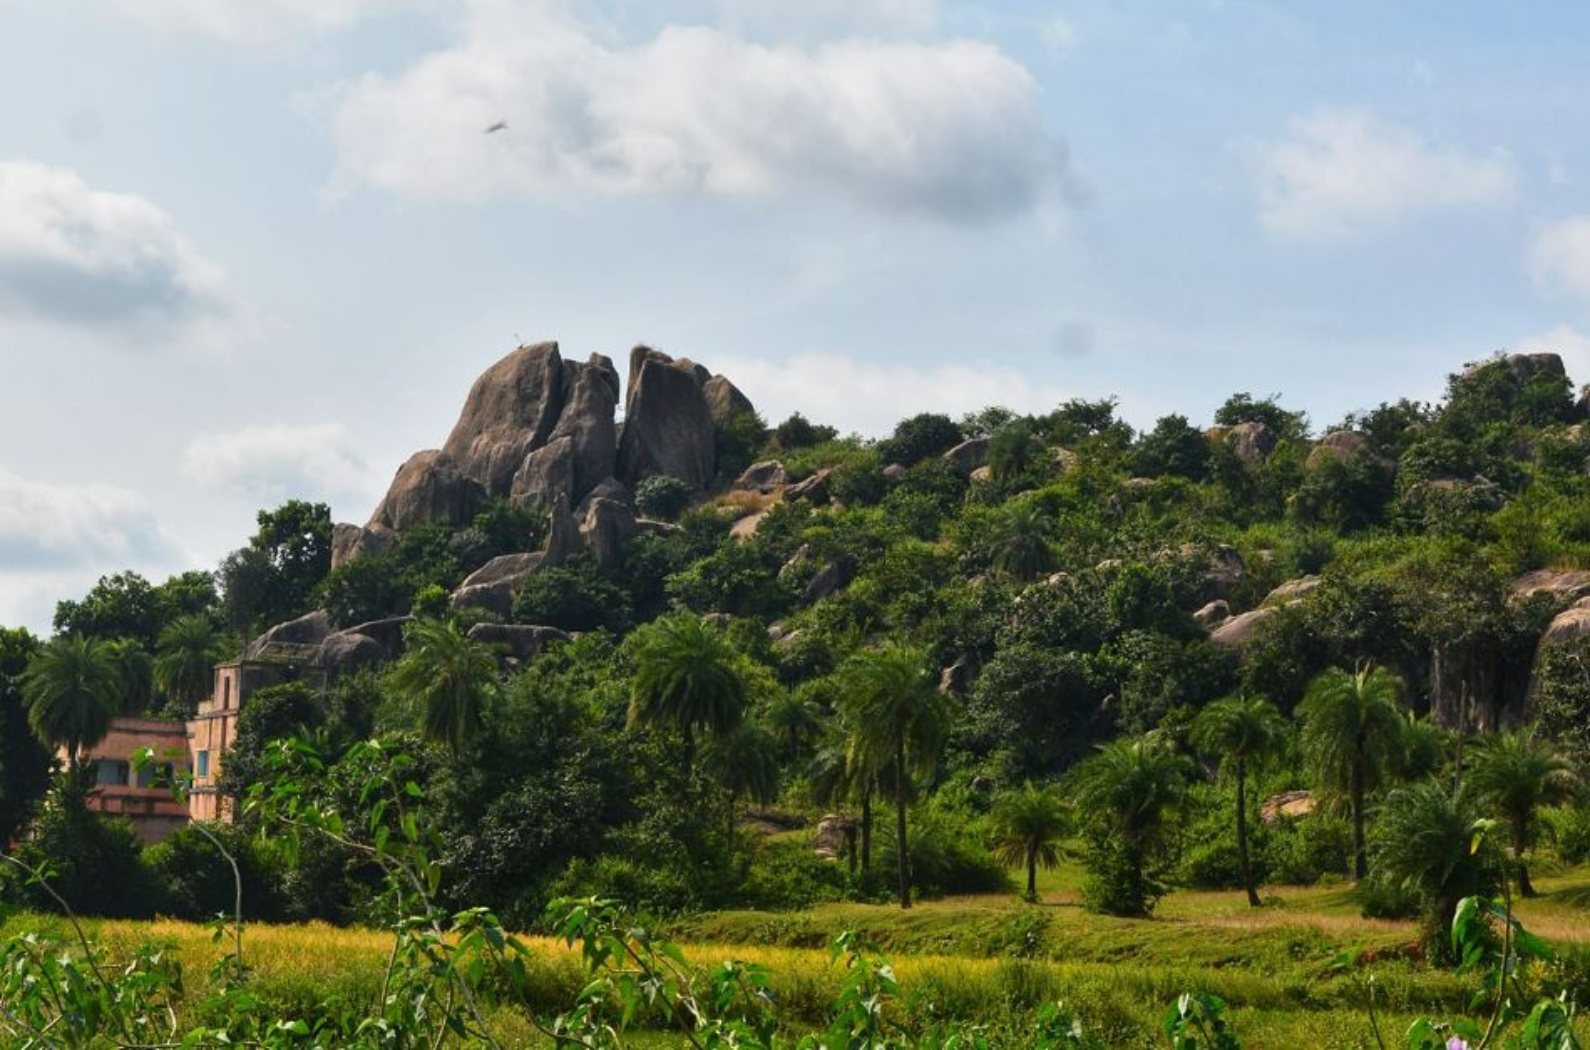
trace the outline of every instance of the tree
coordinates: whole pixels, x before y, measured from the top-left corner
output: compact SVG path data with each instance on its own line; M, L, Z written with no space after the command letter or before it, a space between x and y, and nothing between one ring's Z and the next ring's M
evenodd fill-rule
M697 733L702 730L719 737L740 725L746 702L746 683L739 671L735 652L725 639L693 614L681 612L660 618L634 633L635 668L628 711L628 726L667 725L679 730L683 739L683 766L688 776L695 763Z
M1036 875L1039 865L1050 871L1058 865L1060 858L1056 843L1065 833L1069 824L1064 804L1052 787L1039 788L1028 780L1021 789L1006 792L996 799L991 812L994 834L993 850L997 859L1008 868L1024 864L1027 875L1026 896L1029 900L1037 900Z
M1221 771L1231 773L1236 782L1236 829L1239 865L1250 905L1257 908L1261 903L1251 865L1246 808L1246 784L1248 772L1278 751L1285 733L1285 723L1278 711L1267 699L1257 696L1233 696L1214 702L1199 713L1192 726L1191 740L1203 752L1217 759Z
M961 428L944 414L922 413L899 422L890 437L878 442L878 455L885 464L899 463L909 467L932 456L939 455L960 443L965 438Z
M1374 853L1376 877L1391 884L1416 888L1424 896L1426 908L1426 946L1441 957L1451 953L1448 932L1459 902L1466 896L1492 892L1496 882L1496 868L1487 850L1475 850L1476 813L1470 796L1452 793L1433 780L1393 790L1386 798L1375 829Z
M98 744L107 735L118 706L122 681L109 643L86 637L62 636L42 646L33 657L21 682L27 706L29 724L38 739L50 749L66 749L69 770L75 782L83 752Z
M1110 914L1146 916L1163 890L1153 875L1153 867L1162 857L1166 816L1181 803L1185 793L1186 761L1154 739L1144 738L1134 740L1120 739L1099 748L1098 753L1076 768L1074 801L1081 812L1091 814L1093 839L1089 860L1094 883L1089 889L1089 899L1096 909Z
M776 739L769 733L755 724L742 721L738 726L710 740L703 752L703 762L727 794L728 835L732 841L738 801L742 798L761 805L768 805L777 799L779 783Z
M844 704L851 733L849 748L850 764L877 777L887 773L896 805L897 877L902 909L911 907L910 868L906 813L913 777L931 777L946 743L951 721L949 699L937 689L937 676L924 652L901 644L891 644L883 648L858 652L840 671Z
M794 692L783 691L776 696L766 710L765 717L768 726L783 743L786 760L792 762L798 758L804 745L815 735L820 726L819 711L815 704Z
M1011 482L1025 475L1040 462L1046 450L1034 432L1030 422L1022 420L1004 426L993 433L990 439L988 461L991 476L994 481L1002 484Z
M25 629L0 628L0 843L11 843L27 821L35 803L44 796L49 782L50 755L31 730L21 683L30 659L39 650L39 642Z
M1159 419L1153 430L1141 436L1134 453L1134 469L1144 477L1176 476L1195 481L1202 481L1208 476L1211 453L1210 443L1204 433L1191 426L1185 416L1172 414Z
M1532 842L1537 810L1542 806L1564 802L1576 795L1581 785L1573 765L1562 751L1549 741L1537 739L1533 728L1522 728L1481 738L1473 751L1466 785L1480 801L1499 815L1507 824L1520 893L1524 897L1536 896L1524 858Z
M211 692L214 679L214 666L226 655L226 645L212 621L204 615L186 615L175 620L162 631L157 644L153 670L155 684L185 716L190 716L196 711L198 703Z
M391 686L423 705L422 732L427 739L445 743L454 754L480 730L486 706L496 692L496 660L486 647L465 636L451 621L419 620L410 623L404 632L405 652L391 671Z
M1054 556L1048 544L1049 524L1036 503L1019 503L1010 509L1000 527L993 564L997 571L1019 582L1028 582L1041 574L1053 570Z
M155 588L140 574L128 571L102 577L83 599L58 602L52 623L56 633L104 639L129 638L146 648L153 647L160 625L160 601Z
M263 627L299 616L309 610L318 586L330 570L332 524L328 505L291 499L273 511L262 510L257 514L258 529L247 545L224 558L218 574L223 592L222 611L226 621L246 636Z
M1381 666L1363 665L1354 674L1335 667L1314 678L1297 710L1302 719L1301 747L1318 780L1327 790L1347 795L1351 809L1355 879L1365 879L1368 869L1365 829L1368 796L1397 764L1403 721L1399 704L1401 680Z

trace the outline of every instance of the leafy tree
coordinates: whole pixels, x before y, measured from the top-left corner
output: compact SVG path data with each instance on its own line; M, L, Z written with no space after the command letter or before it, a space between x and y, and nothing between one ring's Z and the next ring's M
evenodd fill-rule
M1284 739L1285 723L1273 704L1263 697L1238 695L1217 701L1200 712L1192 726L1191 739L1201 752L1216 758L1222 772L1229 772L1236 781L1236 829L1239 865L1250 906L1257 907L1261 904L1251 861L1246 805L1246 784L1248 772L1279 751Z
M989 445L988 464L992 479L999 484L1009 484L1027 476L1041 463L1046 451L1029 422L1019 421L1002 427L993 433Z
M215 675L214 666L226 656L226 646L212 620L200 614L188 614L173 621L160 633L153 668L155 684L186 717L196 712L198 702L211 692Z
M776 618L786 612L794 598L789 586L779 575L780 563L774 551L766 545L754 540L748 542L730 542L667 580L667 591L686 607L699 613L718 612L740 617Z
M726 793L729 835L732 840L738 802L743 799L765 806L777 800L779 787L779 771L776 740L769 732L753 723L742 721L739 725L709 740L702 753L703 764Z
M922 413L903 420L897 424L890 437L880 441L877 448L880 459L886 464L899 463L909 467L930 457L942 454L965 439L963 432L948 416L934 413Z
M1414 888L1424 896L1426 908L1426 948L1441 959L1451 957L1449 930L1459 902L1467 896L1492 892L1497 882L1497 869L1489 852L1474 849L1477 813L1469 796L1452 793L1433 780L1392 790L1381 808L1374 835L1374 855L1376 878L1390 884Z
M307 739L326 722L325 702L304 682L292 682L260 689L253 693L238 715L235 736L220 767L217 791L234 801L234 813L243 814L242 803L251 787L265 779L269 767L268 754L274 743L294 737Z
M401 614L410 609L415 589L395 558L390 555L360 557L331 570L320 585L318 603L335 627L343 628Z
M773 429L772 445L780 452L789 452L799 449L812 447L837 438L837 430L830 426L813 424L797 411Z
M768 434L766 423L755 411L743 409L733 412L715 428L715 461L718 477L731 482L752 463L765 444Z
M114 714L139 715L147 710L154 696L154 672L153 661L149 653L133 639L119 638L105 642L110 654L118 681Z
M1089 450L1122 451L1132 442L1134 435L1131 426L1115 416L1118 400L1113 397L1096 401L1072 399L1062 404L1053 412L1038 420L1038 426L1050 442L1067 447L1087 446Z
M1037 504L1029 502L1015 504L1005 515L996 538L993 565L998 572L1019 582L1027 582L1054 569L1054 557L1048 542L1050 524Z
M586 631L605 629L617 633L628 629L632 621L630 599L625 590L601 571L591 558L581 555L561 565L537 572L524 581L516 595L512 611L514 622L552 626L568 631Z
M1151 738L1119 739L1099 748L1098 753L1077 767L1073 782L1075 804L1082 813L1089 814L1092 824L1088 862L1093 883L1087 892L1091 906L1110 915L1147 916L1152 910L1154 901L1164 890L1155 877L1154 868L1163 858L1167 816L1184 798L1187 767L1183 758Z
M1204 480L1208 475L1211 452L1209 441L1203 432L1191 426L1184 416L1172 414L1159 419L1153 430L1140 437L1134 452L1134 468L1139 475L1147 477L1175 476L1194 481Z
M666 521L673 521L688 508L694 497L694 491L691 485L682 479L668 475L655 475L639 481L635 490L635 501L637 509L645 516Z
M1399 702L1401 680L1384 668L1364 664L1354 674L1335 667L1314 678L1298 711L1302 721L1300 745L1320 783L1330 791L1347 795L1351 811L1355 878L1362 881L1368 872L1365 832L1368 796L1398 764L1403 724Z
M153 589L161 628L177 619L186 616L201 615L214 618L218 611L218 598L214 574L208 571L192 570L171 576Z
M29 661L39 649L39 642L25 629L0 628L0 843L12 842L29 817L35 803L43 797L48 786L51 757L30 728L22 683Z
M1026 898L1037 900L1036 876L1039 865L1049 871L1058 866L1060 859L1058 843L1068 829L1069 822L1064 803L1052 787L1039 788L1028 780L1021 789L1004 792L995 800L991 813L994 836L993 848L996 858L1007 867L1025 866L1026 876Z
M423 705L422 732L427 739L445 743L454 754L481 730L486 706L497 693L496 660L488 649L464 635L452 621L418 620L409 624L404 631L405 652L393 668L389 680L392 687Z
M1552 743L1537 737L1532 727L1481 737L1471 755L1465 786L1506 822L1521 896L1535 896L1524 856L1532 843L1537 813L1540 807L1569 801L1581 789L1580 777L1564 753Z
M1308 422L1306 413L1289 411L1278 405L1278 395L1271 395L1261 400L1255 400L1248 392L1239 392L1230 396L1214 413L1214 423L1220 426L1233 426L1246 423L1261 423L1270 428L1278 438L1299 438L1307 436Z
M29 724L38 739L52 750L65 748L70 775L76 779L82 754L105 738L118 708L122 683L110 644L94 638L70 635L59 637L40 647L31 659L22 680L23 695L27 703Z
M218 575L222 591L222 613L227 622L241 633L249 636L263 627L299 616L309 610L318 586L330 570L332 525L329 508L324 504L292 499L272 511L261 510L257 515L258 529L247 545L224 558Z
M879 776L887 772L896 805L896 848L898 888L902 909L911 907L909 850L906 820L907 805L913 779L932 776L946 744L952 716L948 699L937 689L937 678L924 652L896 643L883 648L858 652L839 672L846 691L843 698L851 734L849 744L851 764Z
M83 600L62 602L57 603L53 624L56 633L109 640L120 638L132 639L142 647L153 648L160 626L160 603L154 587L141 574L128 571L101 577Z
M628 711L629 726L666 725L678 730L683 738L682 767L687 775L695 766L697 733L704 730L714 737L726 734L740 724L746 704L747 685L739 670L737 655L722 636L694 615L682 612L665 616L636 631L631 640L635 667Z

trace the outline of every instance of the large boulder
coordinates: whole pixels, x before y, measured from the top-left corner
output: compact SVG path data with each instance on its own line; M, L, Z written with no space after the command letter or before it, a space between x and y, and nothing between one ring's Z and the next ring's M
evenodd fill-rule
M462 472L453 457L444 451L426 450L411 456L399 469L385 497L366 526L366 531L399 531L420 524L440 522L459 527L469 523L484 504L487 494L479 482Z
M540 655L554 641L570 641L570 634L553 627L533 625L480 623L471 627L467 634L471 640L493 647L503 656L522 663Z
M1231 617L1229 602L1222 600L1215 600L1204 605L1192 614L1193 621L1201 627L1210 631Z
M443 447L465 474L477 480L492 495L507 495L511 490L513 479L529 453L547 443L563 409L563 363L556 341L520 346L486 370L472 385L461 414Z
M1567 570L1541 569L1523 574L1515 579L1511 587L1512 594L1515 598L1524 599L1543 593L1568 600L1576 600L1590 594L1590 570Z
M1543 647L1567 644L1590 635L1590 597L1581 598L1554 618L1540 639L1539 645Z
M333 569L361 557L377 557L389 552L396 543L397 537L389 528L368 528L349 523L336 523L333 528L331 563Z
M1283 583L1272 589L1261 602L1261 607L1274 607L1293 603L1301 600L1322 583L1321 577L1314 575L1306 575Z
M641 479L655 475L675 476L700 489L712 483L716 468L716 429L711 408L703 389L710 377L704 368L686 359L675 360L664 353L639 345L631 353L624 425L618 447L616 476L632 487Z
M783 464L776 460L767 460L754 463L745 469L732 485L737 490L757 491L765 493L788 483L787 472Z
M804 589L801 598L803 604L813 604L845 587L854 579L858 566L856 558L850 554L845 554L827 564L813 576Z
M570 509L567 497L559 496L554 502L550 513L548 541L540 564L543 569L559 566L580 553L584 548L579 526Z
M1261 624L1271 617L1277 610L1273 607L1252 610L1229 618L1220 623L1210 634L1210 642L1229 648L1241 648L1251 640Z
M580 532L584 545L598 566L609 571L615 571L622 565L625 545L636 533L636 519L633 511L627 504L605 499L598 499L591 502L580 528Z
M457 609L480 609L502 618L510 617L515 594L521 583L540 567L544 558L544 552L531 552L498 556L467 577L451 596L451 605Z
M987 464L991 440L987 437L976 437L964 441L943 453L942 458L962 474L969 474Z
M1260 422L1244 422L1223 428L1222 439L1240 461L1249 466L1258 466L1268 457L1278 443L1278 436L1267 424Z
M1325 462L1332 460L1346 462L1357 458L1372 455L1373 449L1370 440L1366 435L1354 431L1344 430L1336 430L1323 435L1310 452L1305 464L1307 469L1315 469Z
M619 379L610 358L594 353L587 363L563 362L561 384L564 402L558 420L544 446L527 454L514 476L510 496L516 502L532 502L550 506L558 494L565 494L575 503L614 473L617 451L617 434L614 418L619 392Z
M349 632L340 632L327 639L317 650L312 662L315 668L329 675L336 676L358 669L375 667L385 662L386 658L379 643L365 635Z
M817 505L828 504L831 499L830 484L831 468L821 468L803 481L788 486L784 492L785 500L805 500Z
M319 609L304 616L275 625L264 632L245 647L245 655L248 660L281 659L291 662L299 662L319 647L333 631L328 614Z
M720 428L725 427L737 416L755 414L754 404L732 382L722 375L717 375L706 381L702 389L715 425Z

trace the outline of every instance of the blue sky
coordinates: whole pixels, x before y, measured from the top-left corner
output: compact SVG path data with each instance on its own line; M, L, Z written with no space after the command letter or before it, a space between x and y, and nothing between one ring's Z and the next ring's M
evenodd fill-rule
M992 403L1040 411L1069 396L1115 396L1138 426L1174 410L1203 423L1230 392L1275 393L1322 425L1390 397L1438 395L1446 373L1499 349L1557 349L1578 382L1590 374L1590 11L1578 4L1344 3L956 3L949 0L525 0L0 0L0 570L0 622L46 628L54 602L123 567L152 576L213 564L252 531L253 511L293 495L329 500L338 520L363 521L401 460L443 440L471 379L519 340L557 339L576 356L649 342L734 377L773 422L792 411L873 435L915 410L967 411Z

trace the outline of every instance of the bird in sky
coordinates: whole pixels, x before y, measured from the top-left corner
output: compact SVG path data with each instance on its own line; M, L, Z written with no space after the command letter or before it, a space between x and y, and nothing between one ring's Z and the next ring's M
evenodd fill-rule
M484 134L492 134L499 131L506 130L508 126L506 120L499 120L484 129Z

